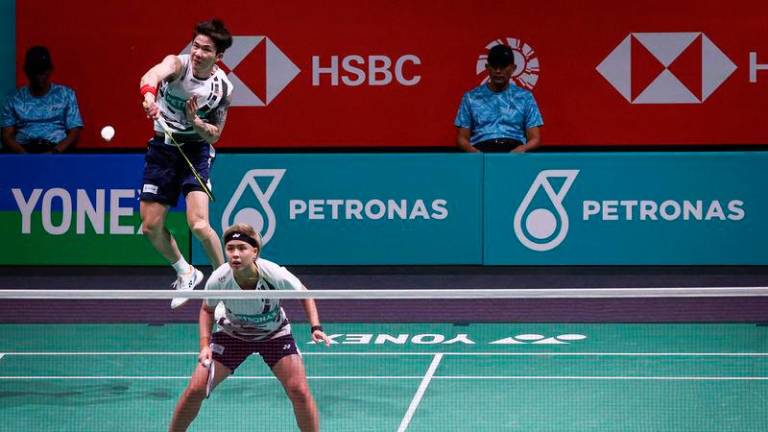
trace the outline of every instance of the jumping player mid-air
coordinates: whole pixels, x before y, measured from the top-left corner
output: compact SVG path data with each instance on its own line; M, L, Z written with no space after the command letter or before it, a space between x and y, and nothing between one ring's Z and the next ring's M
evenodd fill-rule
M219 19L214 19L196 24L190 54L167 56L143 75L139 84L146 116L154 121L154 135L149 142L145 160L140 207L143 233L157 250L170 262L177 273L177 279L172 286L178 290L192 290L203 281L203 274L184 259L173 236L164 225L169 208L176 205L180 192L185 196L187 222L193 234L201 243L213 267L217 268L224 263L220 240L209 224L210 169L215 153L213 145L221 136L232 95L233 86L224 73L216 64L232 44L232 36ZM171 303L172 309L183 305L188 299L176 297Z

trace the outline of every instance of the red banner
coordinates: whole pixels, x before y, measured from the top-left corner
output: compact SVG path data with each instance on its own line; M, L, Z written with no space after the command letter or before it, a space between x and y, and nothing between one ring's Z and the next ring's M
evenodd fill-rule
M603 0L576 3L566 0L527 3L490 1L448 2L435 0L362 2L343 0L328 5L306 0L279 3L263 1L222 2L167 0L158 8L140 2L104 2L92 0L17 2L17 57L19 84L23 83L22 63L25 49L36 43L50 46L56 68L54 80L76 89L86 127L79 146L87 148L143 148L152 130L139 105L138 81L143 73L169 53L181 53L190 42L194 24L215 14L223 19L236 38L221 64L235 84L235 100L219 147L256 148L307 147L454 146L453 122L461 95L484 80L484 55L488 46L502 40L517 49L516 84L533 90L545 121L541 136L545 145L767 144L768 129L762 124L768 92L768 39L764 34L768 3L751 1L724 3L712 0L618 2ZM109 145L98 138L101 127L112 124L118 133Z

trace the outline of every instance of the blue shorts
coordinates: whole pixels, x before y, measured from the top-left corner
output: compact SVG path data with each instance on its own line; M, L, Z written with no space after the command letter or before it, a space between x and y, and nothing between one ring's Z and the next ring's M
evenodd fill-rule
M299 354L298 348L291 334L286 335L272 339L252 342L239 339L220 331L213 333L210 345L212 350L213 359L218 361L234 372L237 367L249 356L254 353L258 353L266 364L271 368L281 359L289 355Z
M185 196L192 191L203 191L202 187L190 169L187 163L176 146L165 144L162 137L154 137L149 141L147 150L140 199L144 201L158 202L172 207L177 204L180 192ZM181 144L181 148L196 170L204 183L211 189L210 178L210 171L215 153L210 144L205 141L192 141Z

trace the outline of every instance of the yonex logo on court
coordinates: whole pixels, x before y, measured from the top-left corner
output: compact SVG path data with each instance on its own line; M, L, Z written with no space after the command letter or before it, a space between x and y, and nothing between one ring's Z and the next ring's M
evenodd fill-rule
M678 32L676 33L631 33L595 68L630 104L698 104L704 102L738 67L702 32Z
M251 225L262 237L265 246L274 235L276 228L276 219L275 214L269 202L286 171L285 169L254 169L245 173L241 181L224 210L221 221L222 232L235 223L245 223ZM245 194L248 189L252 192L252 196ZM266 188L262 189L262 184L266 184Z
M234 36L232 46L224 54L222 62L230 71L227 76L234 86L232 106L265 106L270 104L295 77L299 74L300 70L267 36ZM259 59L256 63L261 67L263 62L263 69L253 73L264 78L264 84L255 90L250 87L235 73L235 69L242 64L246 58L257 55L265 56L264 60ZM184 54L189 53L191 47L191 43L180 53ZM256 50L264 43L264 50Z
M508 37L506 38L500 38L490 42L485 47L485 52L479 55L476 64L476 74L483 77L481 84L486 84L489 79L486 69L487 59L487 51L494 46L501 44L506 44L512 48L514 55L514 70L510 79L516 86L530 90L535 87L539 77L540 69L539 61L533 48L529 45L516 38Z
M514 232L519 241L527 248L539 252L551 250L561 244L567 235L569 227L569 220L568 215L563 206L563 201L580 170L543 170L536 177L516 211L514 217ZM560 179L562 183L557 192L549 180ZM543 195L538 192L543 191Z

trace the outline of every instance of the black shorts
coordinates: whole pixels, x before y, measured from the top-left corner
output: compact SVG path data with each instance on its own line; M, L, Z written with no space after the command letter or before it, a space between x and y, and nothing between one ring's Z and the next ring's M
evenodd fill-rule
M231 336L221 331L216 331L212 336L212 340L210 346L212 350L214 360L218 361L234 372L237 367L250 355L256 353L260 354L264 362L271 368L281 359L286 356L299 353L296 343L291 334L272 339L254 342L245 341Z
M180 192L185 196L192 191L204 191L176 146L165 144L161 137L154 137L149 141L146 155L141 193L140 197L142 201L149 201L162 203L174 207L177 203ZM181 144L181 148L196 170L204 183L211 189L210 178L210 170L215 154L210 144L204 141L192 141Z

